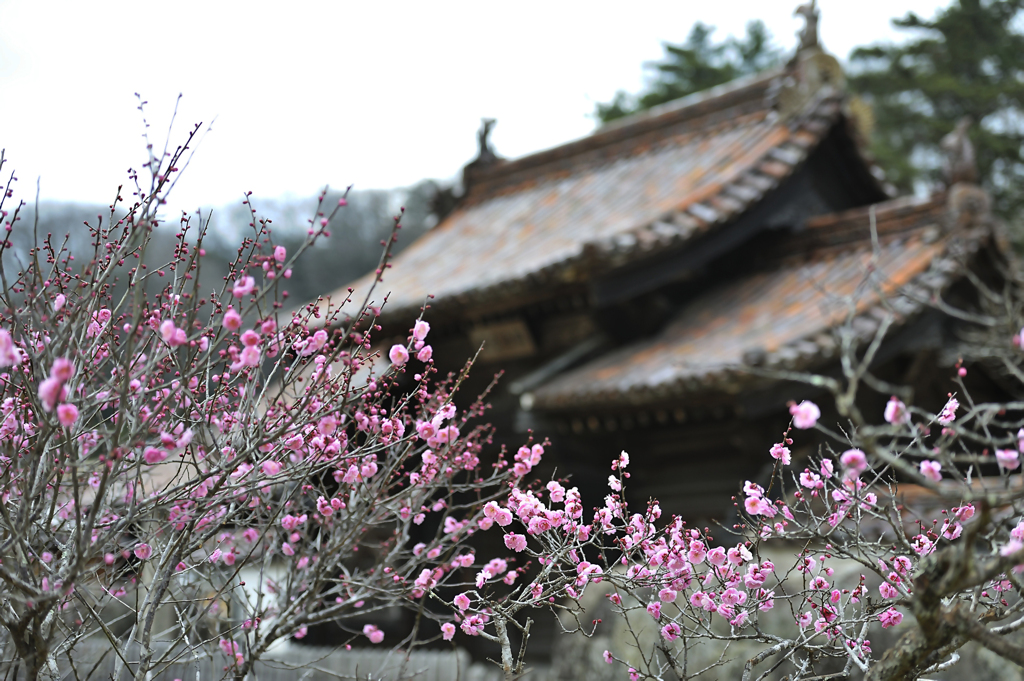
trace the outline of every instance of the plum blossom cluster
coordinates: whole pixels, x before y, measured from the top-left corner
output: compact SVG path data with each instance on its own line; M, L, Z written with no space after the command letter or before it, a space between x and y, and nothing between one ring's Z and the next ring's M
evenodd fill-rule
M499 644L505 678L520 677L534 610L556 611L565 630L592 636L601 622L587 619L584 597L603 597L633 640L627 651L604 651L605 662L622 665L624 678L691 678L687 648L699 642L757 644L760 650L745 661L741 679L763 664L800 678L905 678L956 664L955 649L970 640L1021 664L1024 654L1002 637L1024 627L1024 497L1019 458L1024 451L1024 417L1018 404L984 404L972 399L959 364L951 391L931 413L895 397L867 417L854 405L871 357L846 356L844 380L815 376L811 384L831 390L843 428L835 430L812 400L790 404L790 425L764 452L771 475L738 485L735 524L712 530L666 514L653 498L640 513L625 502L631 463L626 451L613 460L603 503L588 510L571 480L534 481L549 443L529 441L511 455L485 450L492 432L478 423L484 402L455 400L466 373L438 377L426 319L416 320L402 344L380 339L379 310L368 297L285 309L285 285L301 252L325 237L344 200L329 208L322 193L306 244L294 254L278 244L247 198L253 225L219 290L202 285L203 231L187 217L166 225L158 212L190 145L148 160L149 184L132 172L133 191L91 225L92 250L77 257L51 235L31 250L19 272L4 270L0 315L0 537L0 647L13 652L0 665L29 677L56 676L86 638L110 641L115 678L122 674L129 645L136 679L160 677L180 654L222 660L224 677L245 678L272 645L330 621L347 633L346 644L416 646L415 635L391 629L373 613L404 607L436 625L430 636L457 644L476 636ZM156 229L175 230L177 242L168 262L153 263L147 248ZM1015 378L1023 375L1019 338L999 343ZM6 212L11 182L0 194L0 214L8 231L18 228L23 203ZM876 655L871 642L881 632L902 637L892 654ZM522 648L513 652L510 630L518 630ZM0 240L0 259L12 247Z
M824 651L849 669L880 674L876 678L905 678L873 658L868 636L873 629L900 629L908 609L921 622L933 618L946 646L968 629L973 639L1013 660L1015 653L988 637L991 630L1003 634L1020 627L1024 620L993 628L983 627L958 604L970 603L988 618L1004 619L1024 611L1019 573L1024 572L1024 521L1013 476L1024 448L1024 430L1014 418L991 419L1007 412L976 408L960 416L960 401L951 394L937 415L913 410L897 397L890 398L875 424L864 423L856 434L863 444L797 460L793 453L802 438L789 430L767 451L776 468L769 485L746 481L737 502L741 520L732 530L746 542L712 547L711 538L693 528L648 542L645 556L635 558L627 573L649 579L647 591L634 588L610 596L623 611L643 607L657 622L665 643L679 638L733 640L762 637L766 650L802 673L811 674L813 659ZM801 634L795 638L780 638L761 629L757 615L777 607L784 600ZM808 401L791 406L792 428L805 431L816 427L835 441L860 444L819 425L819 407ZM937 578L966 553L984 566L954 588ZM648 659L642 671L655 679L685 663L685 656ZM908 655L924 659L935 650L906 633ZM942 611L927 610L921 603L935 603L935 591L948 600ZM605 659L639 670L636 659L621 659L606 650ZM784 570L776 564L787 554L793 557ZM911 508L904 494L914 494L917 508ZM956 376L964 393L964 368ZM994 494L985 490L1001 488L1013 491ZM728 629L712 626L717 616ZM768 554L775 558L759 562L756 556Z
M140 644L146 652L131 673L158 677L174 660L177 645L223 660L225 676L244 676L277 640L303 637L318 623L339 622L354 643L373 645L405 636L374 624L349 625L350 618L397 606L413 608L476 562L467 540L492 525L493 505L519 499L522 513L532 513L523 470L539 463L544 447L528 446L526 464L506 462L499 453L480 463L489 428L473 424L485 406L478 400L454 406L462 376L436 377L426 320L418 320L408 334L418 373L408 376L410 358L392 349L388 365L375 340L377 310L367 300L314 303L285 312L285 285L301 252L323 237L345 201L329 209L322 194L308 242L294 253L275 243L247 198L253 225L219 290L201 282L204 233L187 218L165 225L157 214L185 150L152 161L153 182L117 198L108 215L89 226L94 248L84 258L50 237L36 247L22 272L5 271L0 331L0 534L10 539L0 549L4 611L0 616L0 644L31 679L65 664L83 639L113 631L113 646ZM170 261L154 263L148 249L153 230L174 230L177 240ZM512 584L519 573L501 558L482 565L479 582ZM21 204L4 215L8 230L20 228Z
M587 585L599 583L636 650L603 651L604 661L624 666L624 678L687 678L701 670L688 667L687 647L702 641L762 643L760 653L745 661L742 678L770 659L792 672L791 678L819 677L826 672L848 675L856 671L878 679L905 679L908 663L921 670L947 668L961 659L949 653L970 639L1014 661L1022 657L1019 649L999 637L1023 627L1024 513L1018 469L1024 441L1021 417L1006 408L981 405L961 411L961 398L949 394L938 413L911 408L898 397L891 397L872 423L853 409L844 414L857 429L834 432L821 422L821 410L809 400L791 406L791 426L767 452L774 469L769 480L745 482L736 500L739 522L714 534L707 528L690 527L678 517L663 520L659 503L650 501L646 513L628 513L624 500L628 456L613 462L608 495L577 544L568 535L540 550L523 549L540 560L568 560L563 575L575 564L579 579L562 589L576 603ZM871 642L883 633L902 638L895 654L879 657ZM971 403L961 366L953 379ZM921 638L914 627L929 626L936 640ZM591 634L578 612L574 631ZM469 602L484 613L489 603L476 597ZM779 618L790 621L795 635L779 627ZM820 437L846 447L817 446ZM505 516L502 521L513 526L522 519ZM530 592L524 588L516 602L526 602ZM726 647L715 665L726 664ZM584 557L593 555L603 560L595 565ZM652 647L650 636L656 630L659 642ZM941 648L948 658L934 657Z

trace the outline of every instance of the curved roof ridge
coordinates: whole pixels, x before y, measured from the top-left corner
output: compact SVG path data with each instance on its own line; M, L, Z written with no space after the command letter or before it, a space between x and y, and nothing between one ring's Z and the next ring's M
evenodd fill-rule
M876 219L889 218L896 215L908 215L926 211L936 206L945 204L946 198L946 192L938 192L926 197L914 196L905 196L845 210L816 216L808 219L806 225L807 230L820 229L826 229L848 222L862 221L870 218L872 209L875 210Z
M780 68L743 78L669 102L601 127L586 136L512 160L504 160L473 171L471 186L465 199L470 202L484 198L492 192L495 186L504 186L511 177L575 159L600 150L632 141L668 127L689 121L706 120L694 130L714 126L727 122L725 118L712 116L742 106L743 113L768 115L771 105L770 96L772 81L784 72Z
M812 77L815 71L839 68L831 56L815 53L795 66L792 84L776 77L790 68L767 72L700 93L548 151L472 170L467 197L435 227L395 259L381 291L391 291L386 316L408 316L432 294L434 312L511 305L524 294L555 286L579 286L597 274L646 258L666 248L678 248L730 223L772 194L795 173L835 130L844 135L843 90L839 76ZM867 173L867 162L852 148L851 163ZM369 285L369 275L351 285L358 289ZM345 299L345 287L335 294ZM807 72L801 81L801 63Z
M778 67L746 76L657 105L645 110L634 113L612 121L601 126L596 130L595 134L613 131L620 128L631 126L648 120L671 115L705 102L763 83L768 83L773 79L785 74L785 67Z

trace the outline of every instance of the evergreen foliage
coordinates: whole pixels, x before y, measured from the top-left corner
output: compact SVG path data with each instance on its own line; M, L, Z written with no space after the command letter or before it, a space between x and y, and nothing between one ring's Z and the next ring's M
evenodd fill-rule
M997 211L1005 217L1015 217L1024 207L1024 159L1020 150L1024 139L1024 41L1019 22L1024 0L957 0L928 21L912 13L893 21L894 25L909 32L909 41L896 45L873 45L856 49L851 55L850 84L873 106L875 123L872 145L875 156L895 185L906 192L920 182L931 183L940 179L941 165L940 141L964 115L975 121L970 131L983 184L992 193Z
M966 115L975 122L970 131L983 184L992 194L997 213L1017 222L1024 207L1024 38L1021 13L1024 0L956 0L929 21L911 12L892 23L908 32L908 40L899 44L875 44L855 49L850 58L849 74L850 88L870 104L873 112L872 151L894 185L904 193L941 181L942 156L938 143ZM762 21L751 21L743 40L712 41L713 27L697 22L682 45L664 44L664 60L644 66L656 72L646 91L634 96L620 90L610 102L597 105L596 118L603 123L778 65L781 57Z
M605 123L666 102L728 82L742 76L756 73L777 64L780 59L780 51L771 44L771 37L763 22L756 20L747 24L745 37L741 40L733 38L717 43L712 40L713 27L697 21L685 42L679 45L665 43L663 47L665 54L662 61L646 64L646 68L654 70L654 77L646 92L635 96L619 90L611 102L597 105L596 116L600 122Z

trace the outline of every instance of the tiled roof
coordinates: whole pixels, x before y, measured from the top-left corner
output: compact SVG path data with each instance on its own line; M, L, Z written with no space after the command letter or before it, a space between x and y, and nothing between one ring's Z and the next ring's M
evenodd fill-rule
M919 310L935 291L944 288L958 267L955 253L965 245L965 229L945 233L945 196L926 201L898 200L876 205L874 212L879 240L877 254L873 251L869 227L872 210L865 208L815 219L806 231L784 242L787 255L774 267L711 290L690 303L655 337L628 345L554 379L534 393L536 408L556 409L611 404L646 403L711 388L734 392L752 377L748 365L754 363L770 368L794 368L818 361L834 352L834 341L830 329L850 314L849 299L856 300L854 328L865 334L873 333L883 313L879 298L883 295L904 319Z
M772 94L778 71L684 100L598 131L588 137L548 151L474 171L468 195L444 221L395 258L375 299L391 292L385 314L407 314L418 309L430 293L435 311L447 306L484 305L511 300L536 287L585 281L591 272L602 271L670 245L682 243L734 218L789 176L825 136L840 115L841 96L827 85L800 110L782 120L772 108ZM363 294L373 277L365 277L352 286ZM336 300L344 299L343 289L333 295Z

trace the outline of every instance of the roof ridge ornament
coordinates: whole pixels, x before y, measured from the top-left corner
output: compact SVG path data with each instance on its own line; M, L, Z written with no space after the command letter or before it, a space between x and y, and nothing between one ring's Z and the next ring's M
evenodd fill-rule
M495 153L490 141L490 134L497 121L493 118L483 117L481 121L481 125L477 133L478 149L477 156L463 167L462 174L461 191L457 191L457 187L438 187L430 199L430 211L439 223L449 215L469 193L470 186L474 184L480 175L492 166L505 160Z
M946 229L962 229L983 224L991 224L991 199L986 191L978 185L979 175L974 147L968 134L974 120L969 116L964 116L958 122L953 130L941 139L940 147L945 156L943 164L943 174L947 192L946 200L947 204Z
M941 139L940 146L945 156L943 166L943 174L947 187L960 183L978 184L978 171L975 152L973 144L968 133L973 121L970 116L964 116L958 122L953 130Z
M801 16L805 19L805 24L803 28L797 35L800 41L798 51L821 48L818 35L818 26L820 18L820 13L816 6L816 0L812 0L809 2L801 5L796 8L794 12L794 16Z
M462 181L463 189L462 198L470 193L470 187L475 184L477 179L491 167L504 161L504 159L495 153L490 142L490 133L497 121L492 118L482 118L480 128L477 134L478 146L478 152L477 157L463 167L463 176Z
M489 139L490 133L497 121L493 118L482 118L480 129L477 134L478 142L478 155L474 162L478 162L482 164L488 164L498 160L498 156L494 152Z
M804 17L805 25L797 34L799 41L798 49L786 65L784 72L769 93L774 109L783 121L802 115L810 104L829 94L841 94L845 89L845 78L839 61L820 46L818 29L820 14L815 0L811 0L795 8L794 16Z

